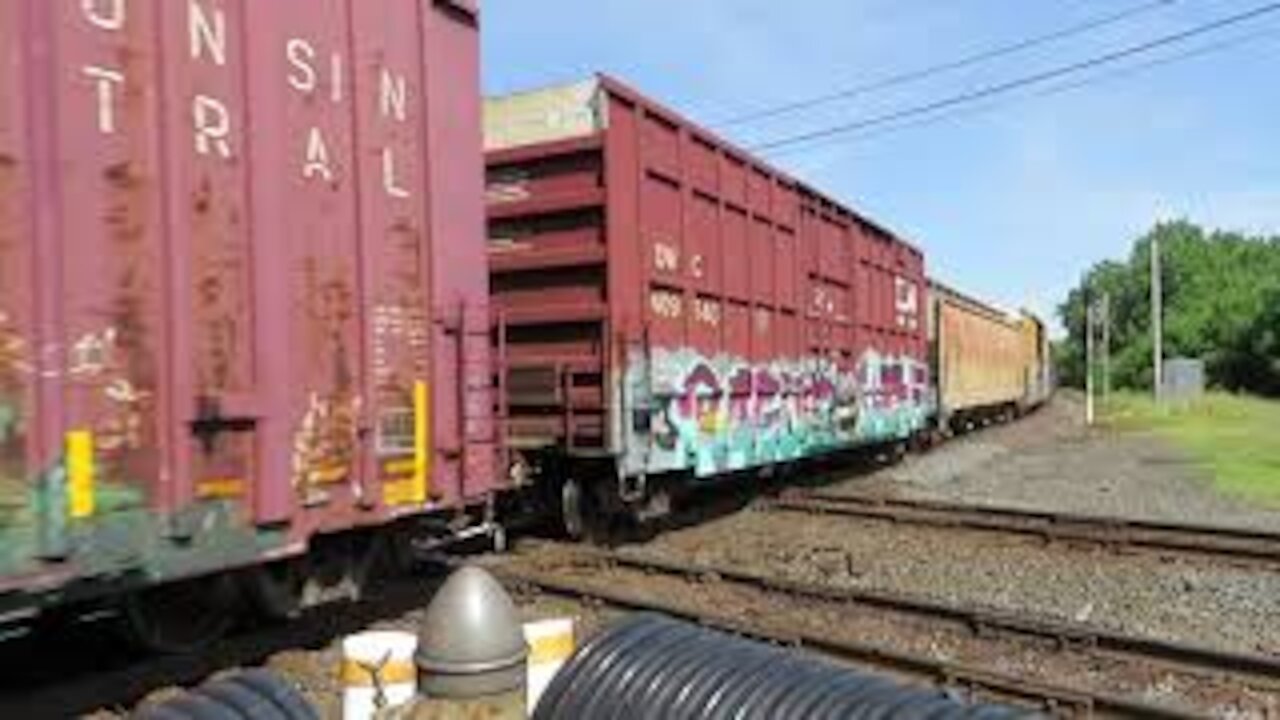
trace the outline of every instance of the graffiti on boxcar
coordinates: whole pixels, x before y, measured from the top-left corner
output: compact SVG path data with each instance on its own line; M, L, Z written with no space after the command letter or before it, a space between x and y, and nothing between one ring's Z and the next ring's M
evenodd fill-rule
M911 358L867 352L856 369L842 369L830 360L815 359L754 364L730 356L707 357L691 349L657 350L647 359L639 354L632 357L628 370L627 393L632 406L640 409L639 421L627 430L631 438L627 468L629 472L691 471L704 476L801 458L845 446L903 439L922 427L927 413L927 372L922 364Z
M422 365L429 342L429 328L426 315L419 304L381 305L373 308L371 321L373 340L372 371L376 385L408 386L412 384L415 372L420 373L426 371Z
M23 415L21 401L24 384L31 372L31 367L26 355L26 343L8 313L0 311L0 456L6 458L15 457L22 451L18 446L23 432Z
M23 400L24 388L33 371L28 345L16 318L7 310L0 306L0 482L13 479L5 476L22 472L24 413ZM0 303L22 303L25 289L20 280L23 256L19 249L20 219L13 213L13 204L18 196L18 181L16 159L0 153Z
M361 404L359 398L349 393L323 395L314 392L309 397L307 407L294 438L292 465L294 485L305 503L322 502L328 498L325 488L349 479L355 458L358 435L358 421Z
M116 330L112 327L100 331L84 333L71 342L68 350L67 373L72 379L85 379L99 377L113 364L116 351Z
M307 259L303 298L308 320L304 362L312 365L310 381L326 389L311 391L304 411L294 435L293 462L294 484L306 502L323 502L328 496L327 487L349 480L356 458L362 401L357 391L349 340L351 326L356 317L354 293L339 269L323 278L316 259Z
M27 346L11 316L0 309L0 544L9 545L13 542L3 535L6 529L19 524L28 505L28 496L26 484L24 439L26 418L22 401L24 384L30 376L31 369L26 350ZM0 248L0 263L5 259Z
M425 360L428 356L429 324L421 303L379 305L374 308L371 321L373 353L371 368L378 395L377 449L380 456L395 457L412 453L416 444L413 383L427 374Z
M119 328L109 327L101 330L83 333L68 345L66 373L69 380L92 390L89 395L96 446L102 453L115 454L144 449L148 446L146 417L153 393L136 379L137 367L132 368L125 358L137 352L126 352Z
M895 303L896 323L898 327L913 332L919 329L920 304L919 288L914 282L902 277L895 277Z

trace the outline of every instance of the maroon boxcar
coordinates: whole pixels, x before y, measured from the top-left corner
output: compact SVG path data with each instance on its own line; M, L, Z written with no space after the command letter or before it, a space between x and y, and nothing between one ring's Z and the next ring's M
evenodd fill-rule
M731 145L613 79L603 78L495 99L486 104L490 265L495 307L503 326L505 422L516 461L567 480L563 496L568 510L588 498L658 513L665 507L657 478L700 478L758 469L860 445L903 442L924 426L932 400L926 359L922 252L852 210ZM599 492L581 494L587 479Z
M307 554L320 537L487 502L495 487L488 295L485 262L477 17L475 0L271 0L12 0L0 3L0 505L0 618L27 614L53 591L98 592L102 581L166 581Z

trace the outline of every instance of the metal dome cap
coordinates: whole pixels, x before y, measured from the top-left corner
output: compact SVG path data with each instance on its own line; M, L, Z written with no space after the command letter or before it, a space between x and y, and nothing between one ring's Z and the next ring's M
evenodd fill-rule
M428 697L461 698L485 697L524 688L526 681L526 662L528 650L517 611L511 598L490 573L478 567L468 566L453 573L431 601L419 631L419 643L415 658L419 673L419 690Z

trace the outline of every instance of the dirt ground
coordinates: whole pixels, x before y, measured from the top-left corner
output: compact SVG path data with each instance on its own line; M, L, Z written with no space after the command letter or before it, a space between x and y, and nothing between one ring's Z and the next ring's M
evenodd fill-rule
M1205 471L1172 445L1157 436L1085 428L1082 396L1065 391L1052 404L1012 425L993 428L962 438L877 473L851 478L830 488L834 491L879 492L905 497L934 498L956 501L1240 527L1280 529L1280 511L1260 508L1216 492Z

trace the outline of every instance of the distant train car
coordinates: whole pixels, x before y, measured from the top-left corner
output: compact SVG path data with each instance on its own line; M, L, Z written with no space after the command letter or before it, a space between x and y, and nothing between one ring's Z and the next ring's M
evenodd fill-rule
M929 286L929 336L933 372L937 391L936 424L944 430L958 430L1000 419L1010 419L1042 404L1048 396L1048 340L1043 323L1032 316L1012 314L932 280Z
M1054 390L1052 347L1047 328L1043 321L1025 309L1022 314L1023 352L1028 364L1027 372L1028 376L1027 392L1023 403L1024 409L1033 409L1041 406L1051 398Z
M649 515L666 511L670 483L767 470L777 465L855 446L906 441L925 425L930 400L924 317L925 282L923 253L884 229L610 78L604 78L491 100L486 111L491 282L502 329L503 398L517 475L533 472L555 479L568 525L579 525L588 505Z
M243 588L284 614L305 601L355 593L379 529L400 518L442 516L441 533L458 529L454 515L471 506L479 518L495 488L487 277L485 261L477 23L474 0L280 2L11 0L0 4L0 265L0 623L23 620L50 604L124 594L126 613L144 639L170 648L207 638L226 623L222 607Z

